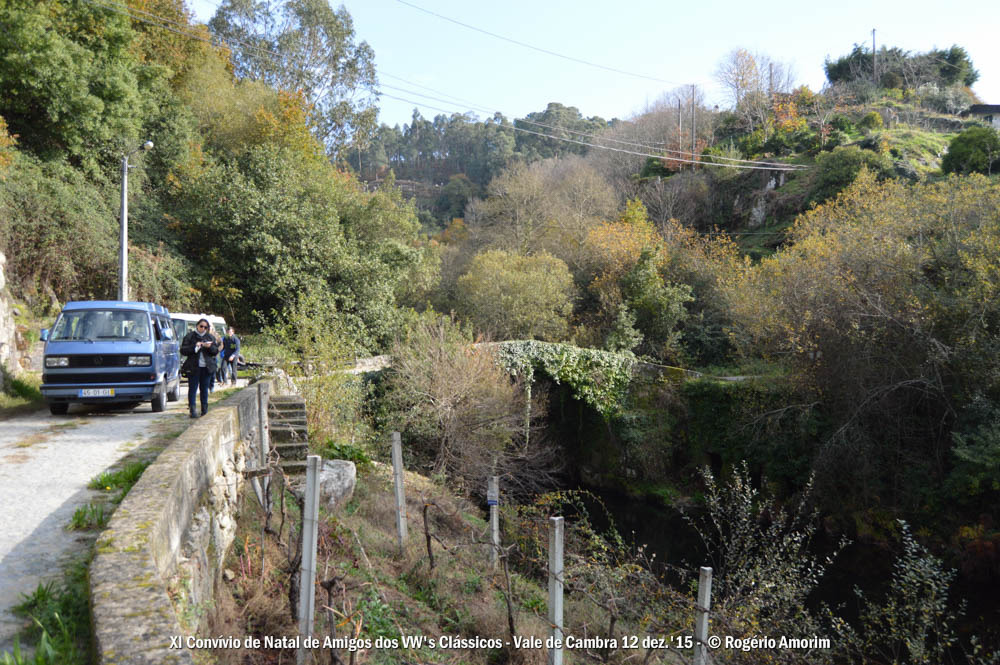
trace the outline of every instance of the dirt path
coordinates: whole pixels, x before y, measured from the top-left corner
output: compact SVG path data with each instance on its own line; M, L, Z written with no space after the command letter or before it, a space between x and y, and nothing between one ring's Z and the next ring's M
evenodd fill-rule
M129 410L72 405L68 416L51 416L47 409L0 422L0 505L5 510L0 525L0 654L12 649L14 636L25 622L11 613L11 608L20 601L21 595L32 592L40 582L60 578L63 565L85 550L97 534L65 530L75 510L98 496L99 492L87 489L88 482L153 437L181 430L188 425L186 391L182 385L180 401L167 404L167 412L153 414L148 403Z

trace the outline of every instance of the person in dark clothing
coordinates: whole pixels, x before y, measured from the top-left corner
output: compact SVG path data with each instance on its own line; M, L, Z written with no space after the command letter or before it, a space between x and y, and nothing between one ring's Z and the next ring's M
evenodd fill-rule
M188 333L181 344L180 353L187 357L182 368L182 373L189 377L188 397L190 417L196 418L195 404L197 392L201 391L201 416L205 415L208 409L208 397L211 381L217 369L216 356L219 352L218 344L212 334L209 322L205 319L200 319L195 330Z
M241 346L241 342L234 330L230 325L227 332L227 336L223 338L222 363L224 370L222 378L224 384L227 373L231 380L231 384L235 386L237 383L237 364Z

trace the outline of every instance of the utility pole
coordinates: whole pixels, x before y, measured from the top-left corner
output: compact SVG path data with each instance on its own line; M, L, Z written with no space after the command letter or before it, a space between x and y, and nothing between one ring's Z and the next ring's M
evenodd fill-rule
M677 148L679 153L683 150L682 135L682 101L678 95L678 125Z
M128 301L129 297L128 288L128 231L127 182L129 165L128 161L129 157L141 150L148 151L155 146L151 141L147 141L139 147L127 153L123 156L121 168L121 204L120 227L119 275L118 301Z
M696 167L695 160L696 162L696 126L695 101L696 85L691 85L691 119L692 135L691 139L692 171L694 171Z
M873 84L877 86L878 85L877 70L877 58L875 36L875 29L872 29L873 53Z

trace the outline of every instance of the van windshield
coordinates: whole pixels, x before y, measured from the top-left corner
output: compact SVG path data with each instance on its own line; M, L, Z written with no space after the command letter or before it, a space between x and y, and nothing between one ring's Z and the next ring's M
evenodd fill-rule
M148 318L145 312L138 311L93 309L62 312L49 337L50 341L87 340L104 340L108 341L121 340L150 341L150 331Z

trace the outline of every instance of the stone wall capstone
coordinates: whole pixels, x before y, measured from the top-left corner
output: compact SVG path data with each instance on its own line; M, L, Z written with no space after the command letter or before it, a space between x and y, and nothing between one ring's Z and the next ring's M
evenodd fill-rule
M90 588L97 664L102 665L194 664L193 653L182 644L193 627L181 625L178 612L195 616L212 601L215 585L221 578L221 565L235 535L237 511L244 482L244 469L257 467L259 436L257 432L257 387L252 385L221 403L181 434L146 470L112 516L108 527L98 538L95 557L90 567ZM172 638L183 640L179 649ZM263 382L270 391L271 382Z

